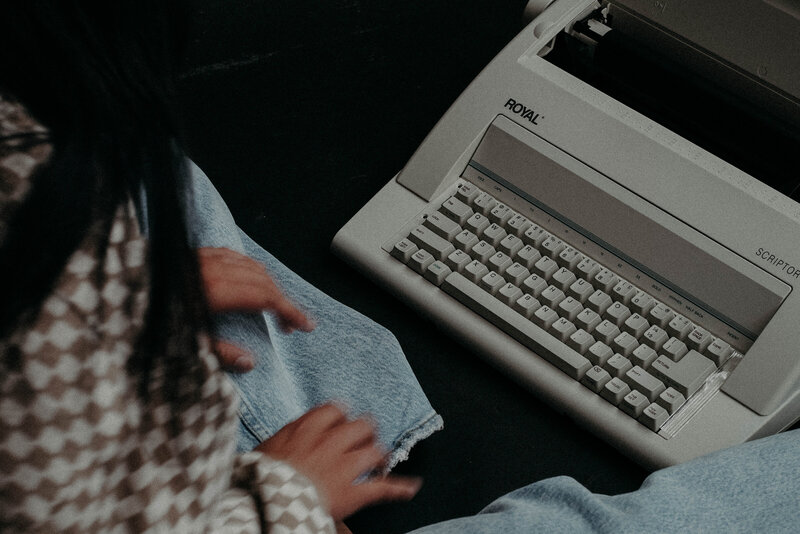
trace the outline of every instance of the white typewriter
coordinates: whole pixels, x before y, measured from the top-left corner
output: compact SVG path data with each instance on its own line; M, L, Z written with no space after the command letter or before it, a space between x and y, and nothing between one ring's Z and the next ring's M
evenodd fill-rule
M331 248L340 257L436 323L471 350L488 358L548 403L646 467L657 468L783 430L800 418L800 294L793 289L800 283L800 205L793 199L800 181L800 4L785 0L618 0L560 0L529 3L534 18L463 92L403 168L337 233Z

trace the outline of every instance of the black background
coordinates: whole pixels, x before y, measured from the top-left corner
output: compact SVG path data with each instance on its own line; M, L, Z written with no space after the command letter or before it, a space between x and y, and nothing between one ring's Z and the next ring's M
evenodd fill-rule
M396 335L431 402L445 420L445 429L417 446L400 471L424 476L426 485L411 503L381 505L361 512L346 522L355 534L403 532L425 524L474 513L500 495L534 481L557 475L570 475L595 492L615 494L636 489L647 473L610 447L538 400L529 392L454 341L332 256L328 249L335 232L398 171L459 93L521 28L524 0L370 2L359 0L298 1L194 0L196 10L180 88L191 157L205 170L228 203L239 225L255 240L314 285L389 328Z

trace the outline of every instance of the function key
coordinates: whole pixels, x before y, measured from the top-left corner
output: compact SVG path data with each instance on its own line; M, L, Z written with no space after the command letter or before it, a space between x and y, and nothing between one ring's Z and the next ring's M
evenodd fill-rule
M651 403L641 414L638 418L639 421L652 431L658 431L669 416L669 415L665 408L656 403Z
M413 253L406 263L419 274L424 274L427 267L435 261L434 257L430 253L423 249L420 249Z
M643 412L646 407L650 404L647 398L643 394L636 390L633 390L625 396L619 406L624 412L636 418Z
M705 355L715 362L718 367L732 354L733 350L731 346L727 343L718 338L715 338L705 351Z
M468 182L459 184L457 189L455 195L458 199L467 204L471 203L471 202L480 192L477 186Z
M438 235L448 240L452 240L455 235L462 231L461 227L454 221L445 216L441 212L437 211L428 216L424 221L424 225L433 230Z
M714 339L714 336L704 329L699 327L696 327L688 334L686 342L689 348L699 352L704 352Z
M684 396L672 387L668 387L665 391L664 390L655 401L667 410L669 414L673 414L682 405L683 405L686 400Z
M435 261L426 268L423 276L429 281L438 286L442 284L445 278L452 272L450 268L441 261Z
M407 239L403 239L395 244L391 252L391 255L396 258L405 263L410 259L410 258L418 249L417 245L416 245Z
M418 226L409 234L408 239L413 242L421 248L426 250L434 255L435 259L439 260L443 260L456 249L449 241L444 239L425 226Z
M650 402L654 402L655 400L666 388L663 382L640 367L635 365L623 375L622 379L631 386L632 389L639 391L645 395Z
M630 391L630 387L617 377L614 377L604 386L600 393L601 397L607 400L617 406Z
M473 213L473 210L466 204L460 200L454 197L451 197L442 204L440 211L445 215L461 225L465 223Z
M606 370L596 364L588 370L580 382L596 393L599 393L606 384L612 378Z

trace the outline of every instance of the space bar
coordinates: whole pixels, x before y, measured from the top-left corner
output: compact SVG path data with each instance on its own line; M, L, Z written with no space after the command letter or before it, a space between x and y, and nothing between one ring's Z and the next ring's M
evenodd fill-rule
M516 312L457 272L453 272L448 276L440 287L447 293L497 326L518 341L551 363L574 379L579 380L591 366L589 360Z

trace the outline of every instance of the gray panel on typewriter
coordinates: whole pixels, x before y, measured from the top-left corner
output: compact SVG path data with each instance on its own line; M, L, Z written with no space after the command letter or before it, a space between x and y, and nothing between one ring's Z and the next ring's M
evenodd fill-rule
M796 105L800 98L800 4L791 0L615 0L612 4L634 13L639 17L666 30L684 41L721 59L723 63L734 66L754 79L761 80L794 98ZM633 24L632 19L622 24Z

